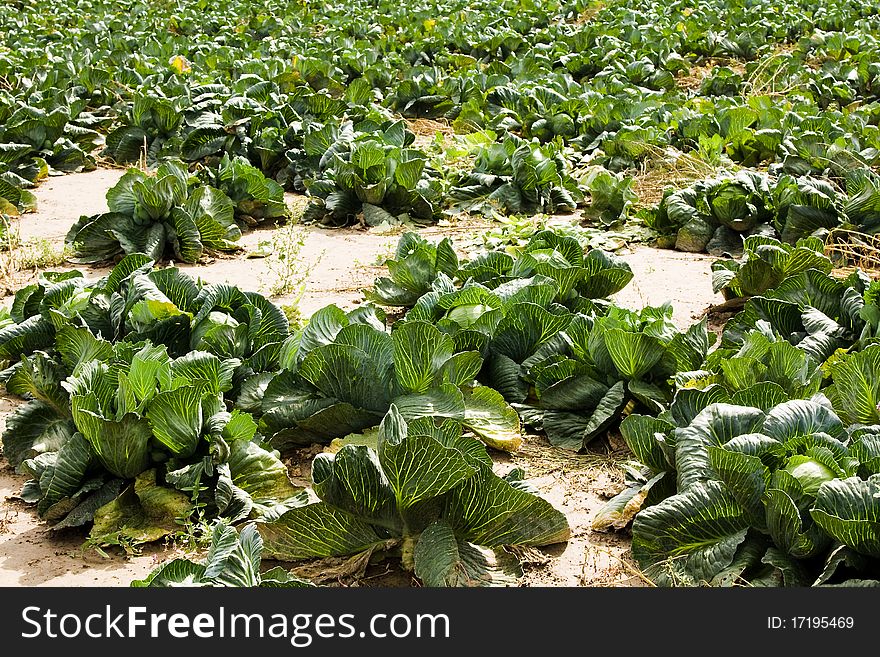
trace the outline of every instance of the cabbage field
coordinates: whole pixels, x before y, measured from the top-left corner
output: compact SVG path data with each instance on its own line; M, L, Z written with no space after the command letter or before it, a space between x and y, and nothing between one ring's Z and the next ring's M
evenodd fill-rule
M42 583L33 573L63 554L61 585L114 566L131 586L501 586L532 585L767 586L878 586L880 582L880 6L876 0L569 0L374 0L367 2L151 0L9 0L0 7L0 271L6 293L0 316L0 381L4 385L0 514L0 582Z

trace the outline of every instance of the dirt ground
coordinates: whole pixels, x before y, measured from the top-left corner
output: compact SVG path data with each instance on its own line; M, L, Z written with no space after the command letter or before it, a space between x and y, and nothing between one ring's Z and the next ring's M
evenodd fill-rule
M593 532L589 525L596 511L622 487L622 474L616 463L627 458L626 448L612 437L586 455L576 455L549 446L543 437L528 436L521 451L514 456L496 455L499 471L522 466L547 499L566 513L572 528L572 538L566 545L524 554L526 586L633 586L645 583L629 558L626 536ZM361 290L383 273L382 260L392 254L399 236L354 229L336 230L296 226L247 232L242 238L243 254L212 256L206 264L186 267L207 282L227 282L266 293L276 287L279 275L295 282L294 289L272 299L282 305L297 302L303 317L332 302L347 310L362 302ZM84 533L72 530L54 536L31 508L14 498L24 481L0 458L0 585L126 586L175 553L181 546L151 546L135 557L113 552L106 555L82 548ZM614 298L620 305L635 308L671 301L675 309L674 322L683 329L703 314L707 307L722 300L711 292L710 257L634 246L619 252L632 266L636 278ZM37 189L38 212L22 217L20 228L22 240L45 240L61 252L65 233L81 215L106 211L104 194L124 172L117 170L102 170L50 179ZM437 226L421 231L426 237L450 236L460 248L479 242L481 225L472 223ZM288 268L275 257L246 257L273 248L292 254ZM36 276L38 271L21 272L6 285L13 290ZM401 583L400 573L380 571L374 584ZM15 406L16 400L0 396L0 420ZM293 464L295 479L308 475L308 463ZM109 270L82 266L89 276L99 277ZM290 196L291 205L301 205L302 200ZM11 295L0 302L9 305Z
M63 530L57 534L51 533L46 524L39 520L32 508L15 498L27 477L16 475L4 459L0 471L0 586L128 586L133 579L141 579L159 564L173 555L165 546L147 546L142 555L129 557L115 552L104 556L96 551L84 548L84 533L76 530Z

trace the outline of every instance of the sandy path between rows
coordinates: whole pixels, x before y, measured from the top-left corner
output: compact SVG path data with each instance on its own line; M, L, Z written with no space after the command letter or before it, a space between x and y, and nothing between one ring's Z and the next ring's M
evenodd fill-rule
M588 524L605 499L619 490L619 472L608 466L586 466L581 457L549 448L543 438L529 437L523 454L498 458L501 469L514 464L524 467L544 495L568 515L574 538L557 553L549 564L527 569L526 585L632 585L641 583L628 566L626 541L618 536L593 533ZM146 548L141 556L129 557L115 553L105 556L82 548L83 534L74 530L60 536L51 535L32 509L13 498L25 480L0 459L0 585L96 585L119 586L143 576L172 553L162 546ZM305 275L305 291L298 303L304 317L330 302L349 310L362 302L361 289L370 285L375 277L383 273L382 260L392 253L399 237L352 229L332 230L310 227L293 227L304 243L297 256L297 270ZM621 252L636 274L631 285L614 297L619 304L632 308L671 302L675 309L674 322L684 329L721 297L711 293L710 257L636 246ZM21 218L21 232L24 239L45 239L61 248L66 231L82 215L106 211L105 192L124 173L116 169L49 179L37 190L38 212ZM241 257L216 257L206 265L184 267L207 282L227 282L265 293L273 284L270 260ZM450 236L459 248L480 242L481 225L436 226L421 232L428 237ZM247 232L241 241L246 251L254 251L281 229ZM5 416L17 401L0 397L0 417ZM98 277L109 271L105 268L82 267L88 276ZM290 295L273 299L280 305L293 302ZM15 284L20 285L37 272L25 272Z
M257 251L261 245L281 241L290 244L301 238L304 242L296 256L297 276L305 276L305 291L299 303L305 317L324 305L335 303L348 309L361 301L360 289L370 285L376 276L383 274L382 260L392 254L399 237L354 229L333 230L316 227L297 226L290 229L263 229L244 233L241 242L245 254ZM634 308L671 302L675 310L674 319L679 326L686 327L709 306L724 300L711 292L711 257L634 245L618 253L631 265L635 275L633 281L613 298L621 305ZM114 169L100 169L92 172L49 178L36 191L38 212L21 217L20 229L22 240L45 239L61 249L66 232L81 216L108 211L104 195L125 172ZM272 288L279 267L266 258L248 258L240 254L236 256L218 256L205 265L180 265L209 283L226 282L266 293ZM461 248L479 242L480 233L487 225L468 225L436 226L420 231L427 237L449 236ZM98 276L106 272L104 268L80 267ZM294 300L289 294L275 298L280 305ZM302 206L301 199L289 194L290 204ZM283 230L289 230L290 237L284 237Z

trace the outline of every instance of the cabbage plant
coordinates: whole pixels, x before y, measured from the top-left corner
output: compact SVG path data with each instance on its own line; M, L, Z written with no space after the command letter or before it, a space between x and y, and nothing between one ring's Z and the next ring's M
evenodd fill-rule
M565 159L554 144L543 145L509 135L501 142L492 144L482 149L476 159L473 170L462 178L449 192L455 210L475 212L491 215L498 212L509 214L542 212L551 213L573 212L583 201L583 194L578 184L572 177Z
M819 178L804 176L798 178L785 174L777 178L761 172L742 170L734 174L701 180L687 188L667 191L660 203L647 217L646 224L662 233L676 233L675 249L700 253L706 251L713 255L741 255L743 248L742 239L754 235L777 237L790 244L841 224L843 218L842 203L845 196L830 183Z
M255 421L245 412L227 410L227 399L238 398L241 382L277 367L279 348L289 332L284 314L261 296L226 285L204 286L174 268L154 270L147 255L134 254L123 259L109 275L97 281L87 281L80 272L46 273L17 293L0 339L4 359L10 364L4 376L7 391L30 400L8 416L2 439L3 453L14 467L31 476L22 497L35 504L40 515L60 528L94 522L92 537L99 542L145 542L173 532L194 513L222 516L231 522L282 510L285 501L296 493L278 456L263 444Z
M173 161L162 163L152 175L137 169L130 169L107 194L109 212L80 218L68 231L65 242L72 253L70 260L79 263L95 263L110 260L122 254L144 253L156 262L169 257L188 263L198 262L206 248L230 252L239 248L235 243L242 236L238 221L252 226L263 221L285 219L288 212L283 200L283 190L278 184L265 178L258 170L243 162L226 158L222 161L217 171L208 177L214 186L198 184L181 163Z
M233 242L240 238L241 232L234 220L233 205L226 195L215 188L201 187L191 191L189 175L182 165L170 162L160 165L153 176L131 168L107 194L109 212L82 218L70 228L65 240L72 253L71 260L80 263L94 263L110 260L120 254L144 253L154 260L161 260L168 254L184 262L197 262L206 247L221 250L234 250L238 248Z
M292 576L280 566L261 572L260 567L263 548L263 543L254 523L249 523L238 532L230 526L222 522L217 522L212 531L208 552L204 560L198 562L185 558L178 558L167 562L155 569L145 579L132 581L130 586L138 588L191 587L250 587L299 588L312 586L309 582Z
M800 586L837 583L860 584L879 575L880 541L873 520L880 507L874 495L878 486L878 425L846 425L821 395L809 400L786 401L765 410L746 404L758 398L749 390L733 403L709 403L686 422L632 415L620 426L625 440L646 469L641 475L646 481L625 491L600 513L601 524L621 526L633 517L633 554L645 573L661 586L727 585Z
M440 184L423 151L412 147L415 136L401 120L388 123L379 130L359 134L335 148L329 148L322 158L322 170L318 178L309 185L308 191L311 201L303 216L304 222L316 222L331 226L342 226L351 224L360 216L366 225L375 226L385 223L396 225L403 221L430 223L439 211Z
M805 238L798 240L795 245L786 244L774 238L755 235L745 238L743 245L743 255L739 260L727 259L712 262L712 284L714 293L720 292L728 299L748 297L762 294L776 287L788 277L814 268L827 274L831 272L833 266L831 261L824 253L824 242L816 238Z
M222 395L231 387L234 363L197 350L172 360L164 346L128 342L108 343L82 329L68 327L59 332L58 362L40 352L23 358L7 382L8 391L33 399L10 415L2 440L4 453L14 467L32 476L21 495L58 528L94 523L91 535L96 542L151 542L171 532L199 506L236 521L252 516L275 513L298 492L289 482L285 468L275 453L261 446L256 423L247 413L227 412Z
M531 235L525 245L511 254L503 251L488 251L463 264L459 272L459 278L465 281L469 280L491 288L507 283L510 289L516 289L517 285L527 285L526 279L534 277L550 278L558 289L552 300L576 311L593 309L592 299L602 299L622 290L633 278L632 270L626 261L610 253L597 249L586 251L575 238L552 230L542 230Z
M726 324L722 334L722 347L739 347L753 331L759 331L772 340L783 339L803 350L818 363L823 363L838 349L867 344L878 332L877 296L880 285L874 283L862 272L856 271L844 279L835 278L819 269L811 268L787 277L777 286L747 300L742 310Z
M504 479L493 473L491 460L480 443L462 435L459 421L424 418L408 422L393 404L380 424L375 445L345 444L334 454L319 454L312 463L313 490L319 500L291 509L274 521L257 523L265 544L265 556L286 561L348 555L399 556L402 567L416 575L426 586L493 586L514 584L520 568L516 557L503 546L542 546L567 541L571 533L565 516L528 488L516 473Z
M376 278L373 289L364 292L365 299L387 306L412 306L420 297L431 289L431 285L440 273L450 278L456 278L460 261L449 239L445 238L435 245L422 238L416 233L408 232L401 237L396 248L394 258L387 259L384 264L388 268L389 276Z
M323 442L376 426L393 403L404 417L410 420L425 416L456 419L491 446L513 451L521 442L519 417L496 390L476 384L475 378L483 363L480 352L457 350L453 339L428 322L408 321L388 332L375 313L367 307L347 314L335 306L328 306L315 313L305 329L291 337L284 345L280 372L269 380L258 378L253 383L262 389L249 394L249 398L260 398L260 428L277 448Z

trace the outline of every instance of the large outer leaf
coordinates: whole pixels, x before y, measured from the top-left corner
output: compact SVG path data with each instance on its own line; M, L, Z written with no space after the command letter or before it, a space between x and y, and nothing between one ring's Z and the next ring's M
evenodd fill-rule
M54 462L41 472L39 478L39 486L43 496L40 500L37 507L41 517L56 521L65 515L76 506L78 495L88 470L92 463L92 453L88 443L80 434L75 434L64 443L55 455ZM96 487L101 486L99 481Z
M233 483L228 463L216 466L217 479L214 488L214 503L217 507L218 517L229 523L239 522L250 517L255 509L255 505L250 495ZM202 462L192 466L188 466L180 470L166 474L166 480L179 489L188 491L195 488L196 476L200 477L205 468ZM268 520L278 518L270 510ZM285 508L278 515L284 512Z
M179 491L156 484L156 470L151 468L138 475L133 485L128 488L115 500L98 509L95 515L94 525L90 533L90 538L101 544L117 544L146 543L158 540L179 529L179 522L188 518L192 511L191 501L187 495Z
M467 456L454 446L448 446L431 437L422 435L409 436L404 419L398 413L393 405L379 426L378 458L389 484L393 490L398 509L403 512L421 502L440 496L477 473L476 468L471 465Z
M235 359L223 361L215 355L206 352L196 351L190 351L185 355L175 359L171 364L170 372L176 383L185 382L192 386L201 388L215 394L229 391L232 387L232 382L234 370L240 363Z
M454 420L444 420L438 424L435 418L422 418L407 422L408 436L424 436L436 441L445 446L459 450L468 460L472 464L481 464L492 465L492 460L483 444L479 441L462 434L462 427L460 423Z
M661 472L671 469L675 465L670 463L659 439L665 440L674 428L672 424L658 418L633 414L626 417L621 424L620 428L621 434L635 457L655 472Z
M694 484L712 478L708 450L709 445L720 446L740 435L756 432L762 425L765 415L760 409L717 403L706 408L697 415L688 427L675 431L675 458L678 480L678 488L681 493Z
M177 558L163 564L158 568L154 570L143 580L135 580L131 582L131 587L140 588L150 587L154 588L169 587L188 587L211 586L203 580L205 566L183 558Z
M828 407L809 400L791 400L776 406L768 412L763 425L763 433L781 442L785 442L801 436L808 436L818 433L824 433L838 439L846 439L846 433L843 423Z
M137 252L144 253L152 259L157 261L162 258L165 251L166 242L171 238L171 227L162 222L154 222L146 225L131 223L127 226L121 223L106 229L106 233L113 236L119 243L123 253L130 254Z
M438 388L431 389L423 394L411 394L395 397L394 403L405 418L411 420L423 417L443 417L455 419L460 421L464 420L465 414L464 398L459 388L451 384L445 384Z
M481 354L476 351L464 351L455 354L444 364L440 373L440 383L450 383L456 386L467 386L473 383L483 364L483 360Z
M45 349L52 346L55 331L52 324L39 315L35 315L18 324L11 324L0 329L0 360L18 361L23 354L28 354L37 349Z
M177 259L189 263L196 263L202 255L204 247L199 229L193 217L183 208L174 208L171 214L171 225L173 229L173 237L168 236ZM131 249L127 249L127 253L133 252ZM157 253L160 257L162 253Z
M555 315L534 303L519 303L510 308L502 321L498 325L492 343L492 349L518 363L522 363L525 359L532 355L539 346L557 335L566 328L571 320L571 315Z
M765 512L763 502L766 470L760 458L756 456L737 451L709 445L708 450L710 464L718 479L724 484L746 514L750 525L758 529L765 529Z
M341 329L336 336L335 343L348 345L359 349L371 357L375 361L377 370L387 377L390 376L390 371L394 362L393 342L391 336L385 331L366 324L352 324Z
M93 216L83 216L70 228L65 238L65 244L72 252L71 261L79 263L94 263L106 261L123 252L123 248L118 237L111 229L132 230L133 227L130 214L123 214L112 212Z
M56 348L66 366L72 371L79 363L91 360L107 360L112 354L112 344L100 337L96 337L91 331L83 327L65 326L56 333Z
M76 432L76 427L69 418L59 416L56 410L42 402L34 401L17 408L6 419L6 428L2 435L3 454L13 467L18 468L24 460L45 452L54 452L61 448Z
M810 577L807 570L800 561L788 555L776 548L769 547L760 562L770 566L770 577L774 579L770 585L795 586L802 587L810 584ZM761 576L754 576L751 581L754 586L762 586Z
M80 498L78 505L62 519L51 527L52 531L59 531L71 527L79 527L92 522L99 509L119 496L125 482L117 478L109 480L100 487L87 495Z
M106 148L104 153L118 163L129 163L136 162L141 158L145 145L149 140L147 133L137 126L121 125L106 136Z
M108 208L113 212L128 215L132 215L136 209L137 199L134 192L134 187L135 183L142 182L148 177L146 173L133 167L128 169L125 173L113 187L109 189L106 195Z
M604 331L604 337L606 346L613 362L618 371L627 379L639 379L652 369L663 356L665 350L662 342L657 338L645 333L636 333L615 328Z
M148 277L165 296L178 308L184 312L194 312L197 306L196 301L202 288L202 282L194 279L175 266L149 272ZM125 261L125 260L113 270L111 278ZM131 257L127 256L126 260Z
M204 578L213 580L217 584L225 586L250 587L258 585L260 581L260 567L263 542L254 524L250 523L242 529L240 536L235 529L219 522L213 532L211 544L205 560Z
M589 421L589 417L577 413L562 411L546 411L540 414L541 420L540 426L553 446L574 451L578 451L584 447L584 432ZM533 423L524 416L525 421L529 424Z
M866 481L853 477L842 480L838 479L822 484L813 507L810 512L816 523L832 537L862 554L873 557L880 557L880 475L873 475Z
M463 424L472 431L484 442L491 447L506 451L515 451L520 446L522 438L520 421L517 413L504 399L501 394L491 388L483 386L478 386L464 391L465 412Z
M722 386L713 384L703 389L693 388L679 388L670 407L670 413L677 426L684 427L690 424L699 413L709 406L715 403L729 403L731 399L726 389Z
M228 464L232 483L249 495L255 506L256 514L261 515L279 503L285 502L299 493L301 489L295 487L291 484L286 467L273 453L263 449L255 443L245 439L229 440L229 450Z
M374 360L366 353L355 347L341 344L328 344L313 349L304 360L300 368L300 374L326 396L350 403L355 407L371 411L384 412L388 402L388 391L382 384L383 380Z
M350 404L338 402L332 398L328 398L310 389L292 372L284 371L269 382L262 400L263 415L260 421L261 430L271 437L273 448L282 449L292 444L307 445L313 442L323 442L374 426L382 419L380 413L357 409Z
M345 445L337 454L319 454L312 463L312 477L316 494L326 503L363 521L399 532L401 528L401 520L398 507L399 498L381 467L375 451L363 445Z
M234 137L228 133L222 125L199 126L188 134L182 144L180 153L182 158L187 161L195 161L222 152L227 140L232 141Z
M449 493L444 516L459 538L476 544L493 547L503 545L529 545L538 546L567 541L570 536L570 529L565 516L544 499L518 489L494 474L488 466L481 466L480 471Z
M586 408L595 408L608 391L608 386L587 375L574 375L555 382L548 387L541 389L541 381L536 382L535 387L539 393L541 407L548 410L579 411ZM509 401L519 402L523 401L527 395L523 394L522 399L513 399ZM515 364L517 376L521 367ZM545 372L550 373L548 368Z
M745 538L748 526L745 514L729 491L718 480L693 484L685 491L644 510L636 516L633 527L633 555L645 572L659 585L705 585L731 564L738 548Z
M836 575L836 571L842 567L851 568L857 570L867 570L868 559L843 544L839 545L830 552L826 560L822 571L812 586L818 586L826 584Z
M197 188L186 202L184 206L197 228L203 245L207 247L228 250L238 248L233 242L241 238L241 232L234 220L234 206L230 198L221 191L209 186L205 186Z
M515 403L521 403L525 401L529 392L529 385L521 378L522 366L508 357L498 353L491 353L484 368L484 376L482 380L501 393L508 402Z
M205 392L201 386L183 386L172 390L158 393L151 401L145 413L154 437L174 455L183 458L188 457L196 451L200 440L203 419L201 402Z
M385 540L367 523L323 502L319 502L292 509L281 516L276 522L258 524L259 530L264 542L264 558L272 558L280 560L296 560L317 557L344 556L361 552L383 544Z
M118 421L106 420L91 410L78 407L78 397L72 397L73 414L77 427L91 444L102 465L111 473L125 479L133 478L145 470L150 462L149 445L152 433L146 420L132 413L125 415Z
M521 572L516 557L507 553L502 549L494 550L459 541L450 526L442 521L437 521L424 530L420 536L414 552L415 573L427 587L490 586L513 586Z
M161 389L170 388L171 376L171 361L164 346L147 344L133 355L128 373L128 380L138 402L150 400L156 394L157 386Z
M645 482L639 481L633 484L610 500L595 514L591 523L591 528L596 531L602 531L612 527L619 529L625 528L641 510L654 486L668 477L666 472L660 472Z
M600 250L592 250L587 255L583 262L584 272L584 277L577 287L580 294L586 298L595 299L607 297L620 291L633 279L633 273L629 265L621 258L616 257Z
M766 412L783 403L789 399L789 396L781 386L776 383L768 381L762 381L746 389L736 392L730 399L731 403L738 405L756 407Z
M29 356L23 356L20 362L6 381L6 391L24 398L32 398L43 402L55 409L58 414L63 416L68 415L68 397L66 391L62 388L61 383L67 376L66 370L43 352L37 352Z
M239 287L226 283L208 285L201 289L197 298L198 312L193 319L194 326L199 323L215 311L231 313L244 305L248 305L249 299Z
M816 525L812 525L805 531L804 523L797 505L787 492L778 488L774 488L768 491L766 499L766 525L769 533L781 551L794 557L800 559L816 556L818 552L827 547L829 540Z
M418 321L410 321L396 328L392 333L396 381L401 391L415 393L424 393L431 387L442 367L454 354L454 343L450 337L442 333L434 326L426 322Z
M627 391L623 382L619 381L611 386L589 416L583 432L583 446L602 434L615 422L626 405L627 399Z
M880 345L873 345L860 352L850 354L843 360L832 365L833 383L828 396L833 400L835 410L843 420L849 423L875 424L880 422L880 368Z

